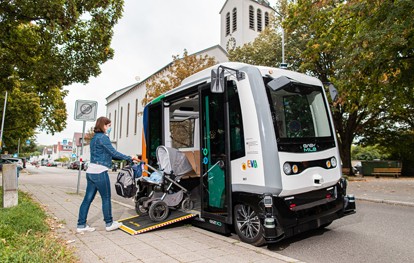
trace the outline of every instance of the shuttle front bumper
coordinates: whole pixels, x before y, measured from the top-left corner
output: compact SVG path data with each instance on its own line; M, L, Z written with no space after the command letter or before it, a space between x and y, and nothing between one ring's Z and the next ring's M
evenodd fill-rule
M351 194L346 194L346 181L341 180L335 186L320 190L295 196L294 198L290 198L272 197L272 207L262 205L263 212L262 216L263 220L264 237L268 243L276 242L284 238L292 236L313 229L322 228L327 226L335 220L356 212L355 196ZM265 195L262 204L266 204L265 198L269 195Z

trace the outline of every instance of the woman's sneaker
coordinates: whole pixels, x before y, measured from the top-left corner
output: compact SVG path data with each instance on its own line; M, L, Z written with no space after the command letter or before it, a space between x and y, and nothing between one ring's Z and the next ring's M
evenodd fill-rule
M123 224L117 221L113 221L111 225L112 226L107 226L106 229L106 231L112 231L117 229L123 225Z
M84 226L86 227L80 228L78 226L77 231L78 233L87 232L91 232L95 231L95 228L91 227L88 225Z

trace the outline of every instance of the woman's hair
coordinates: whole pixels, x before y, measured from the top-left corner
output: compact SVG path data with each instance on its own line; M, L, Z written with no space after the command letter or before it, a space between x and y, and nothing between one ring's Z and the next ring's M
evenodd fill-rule
M111 121L111 120L105 117L99 117L96 122L94 129L94 132L97 133L101 132L104 133L105 131L105 130L104 126L112 122Z

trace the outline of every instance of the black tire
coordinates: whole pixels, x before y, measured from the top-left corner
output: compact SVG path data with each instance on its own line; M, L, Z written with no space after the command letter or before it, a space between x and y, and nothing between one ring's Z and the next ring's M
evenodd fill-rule
M239 236L240 240L246 243L251 244L255 246L263 246L266 242L263 235L264 231L261 223L257 213L251 206L244 204L237 204L234 208L234 225L236 233Z
M163 221L168 217L169 213L169 209L167 204L163 201L157 201L153 203L152 203L149 209L149 211L148 213L151 220L157 222Z
M321 225L319 228L319 229L323 229L329 226L330 224L331 226L332 221Z
M149 208L144 206L144 202L150 199L148 198L150 197L141 197L136 201L135 206L136 213L139 215L144 215L148 214L148 212Z
M186 211L192 210L194 206L194 202L188 197L184 199L181 204L181 208Z

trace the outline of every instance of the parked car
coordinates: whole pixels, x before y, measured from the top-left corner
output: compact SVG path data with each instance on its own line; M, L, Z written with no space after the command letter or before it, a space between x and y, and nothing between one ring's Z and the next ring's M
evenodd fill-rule
M56 167L57 165L57 163L55 162L48 162L46 166L51 167Z
M112 171L115 172L117 171L118 167L118 163L116 162L114 162L112 166Z
M73 169L78 170L79 168L80 162L78 161L73 161L75 162L71 162L68 167L68 169ZM82 162L82 168L80 169L84 169L84 162Z
M81 168L85 171L86 171L88 167L90 162L88 160L87 162L83 162L83 168Z

